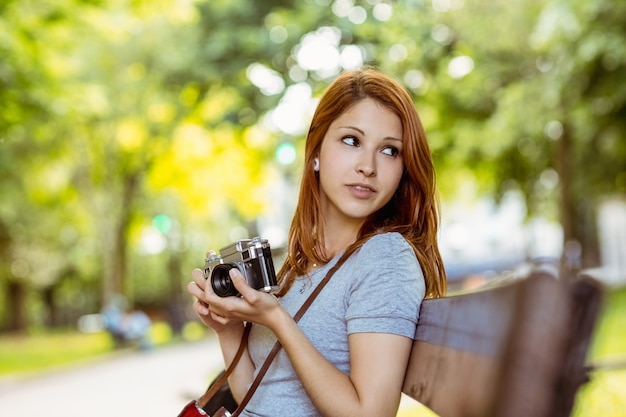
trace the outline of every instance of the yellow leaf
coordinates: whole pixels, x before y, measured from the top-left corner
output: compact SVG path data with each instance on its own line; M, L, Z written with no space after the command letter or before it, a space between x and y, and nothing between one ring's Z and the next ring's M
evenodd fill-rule
M117 127L117 139L124 150L131 151L139 149L145 141L147 137L147 132L143 123L135 119L127 119L120 122Z

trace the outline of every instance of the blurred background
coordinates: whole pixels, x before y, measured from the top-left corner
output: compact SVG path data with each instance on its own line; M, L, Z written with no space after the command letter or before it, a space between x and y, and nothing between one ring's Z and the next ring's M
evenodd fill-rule
M593 353L595 358L626 353L625 319L626 233L626 2L610 0L263 0L2 0L0 7L0 377L108 352L136 340L141 350L207 336L190 311L190 300L184 289L192 269L203 265L205 250L219 248L241 238L259 235L269 240L279 261L298 190L305 136L318 96L341 71L372 64L402 83L410 91L428 135L437 169L442 212L440 243L452 289L535 262L548 260L569 269L592 269L610 290L608 307ZM602 377L577 415L625 415L626 374L620 369ZM134 323L125 335L113 328L113 317Z

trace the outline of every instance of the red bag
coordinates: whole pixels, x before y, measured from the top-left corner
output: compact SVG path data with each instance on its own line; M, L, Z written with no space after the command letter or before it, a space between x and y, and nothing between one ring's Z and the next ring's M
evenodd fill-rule
M213 416L209 416L198 404L196 400L193 400L186 405L183 409L178 416L179 417L231 417L231 414L223 407L217 410Z

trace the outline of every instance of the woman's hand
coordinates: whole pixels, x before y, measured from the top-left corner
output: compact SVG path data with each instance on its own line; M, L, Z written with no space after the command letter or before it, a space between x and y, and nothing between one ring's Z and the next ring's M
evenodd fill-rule
M211 288L211 286L207 285L207 281L204 277L203 271L199 269L192 270L193 281L188 284L187 289L189 293L195 297L193 308L200 319L205 325L211 328L218 334L223 332L230 328L233 323L225 323L217 321L217 315L212 312L205 297L205 288L207 287ZM242 327L240 322L238 327Z

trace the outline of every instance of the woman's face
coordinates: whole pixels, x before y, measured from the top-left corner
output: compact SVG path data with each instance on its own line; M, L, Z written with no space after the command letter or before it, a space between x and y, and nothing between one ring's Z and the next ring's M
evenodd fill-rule
M400 118L394 113L374 100L369 98L360 101L336 119L330 126L322 142L319 157L319 171L322 212L328 226L351 225L359 228L368 216L380 209L391 199L399 185L404 168L402 153L403 149L403 132Z

